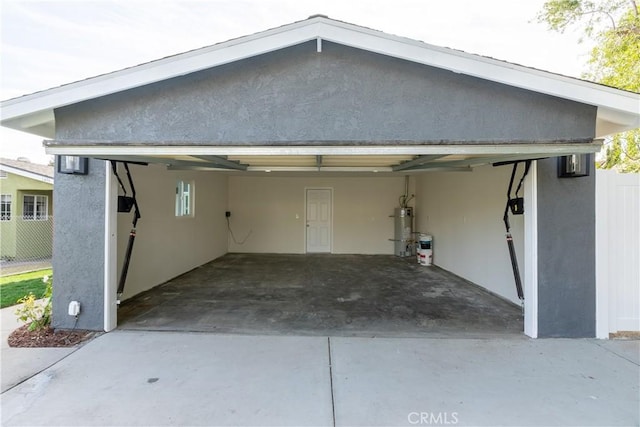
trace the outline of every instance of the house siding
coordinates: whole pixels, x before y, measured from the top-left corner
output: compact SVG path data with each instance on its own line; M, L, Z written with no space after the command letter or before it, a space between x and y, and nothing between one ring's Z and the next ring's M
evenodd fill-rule
M402 143L428 141L465 141L469 143L488 141L546 141L567 138L593 138L595 130L596 107L583 104L410 62L325 42L321 53L316 53L314 41L249 59L65 107L56 110L56 138L61 141L67 139L115 141L186 141L196 144L265 144L307 141L398 141Z
M52 231L53 197L53 185L49 183L7 172L7 178L3 178L0 182L0 193L4 195L10 195L12 200L11 210L11 219L7 221L0 221L0 258L4 260L23 260L49 258L52 254ZM48 220L26 221L22 220L24 195L37 195L48 196Z
M92 159L89 162L89 175L69 175L56 173L55 178L54 196L56 200L54 208L55 225L54 230L53 259L54 283L52 324L54 328L72 328L96 330L102 329L104 321L104 259L105 189L106 166L104 161ZM81 303L81 313L76 324L74 317L68 315L67 310L69 302L75 300Z
M538 337L595 337L596 282L595 269L595 172L588 177L572 178L557 178L557 158L538 161L538 325Z

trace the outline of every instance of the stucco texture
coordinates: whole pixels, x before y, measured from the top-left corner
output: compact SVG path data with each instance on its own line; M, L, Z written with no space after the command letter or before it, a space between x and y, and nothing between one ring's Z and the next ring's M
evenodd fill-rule
M595 337L595 332L595 182L595 174L586 177L572 178L557 178L557 158L538 161L538 316L539 320L538 331L540 337Z
M89 175L68 175L56 173L55 177L54 196L56 200L54 207L54 233L53 256L54 286L53 295L53 328L102 329L104 309L104 236L105 214L105 186L106 166L104 161L91 159L89 163ZM74 317L68 315L67 310L69 302L74 300L80 302L81 312L77 322Z
M590 138L594 136L595 107L414 63L325 42L322 53L317 53L313 42L177 78L62 108L56 110L57 140L69 139L115 141L187 141L197 144L264 144L301 141L467 141L549 141L567 138Z

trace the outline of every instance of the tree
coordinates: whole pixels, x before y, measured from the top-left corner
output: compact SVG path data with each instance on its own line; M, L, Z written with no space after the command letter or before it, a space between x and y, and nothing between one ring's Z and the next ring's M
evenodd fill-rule
M588 70L583 74L584 78L624 90L640 92L640 9L638 0L548 0L537 16L538 22L546 23L551 30L562 32L571 27L579 27L584 36L595 41L595 47L591 50ZM597 165L602 168L615 168L623 172L640 172L640 129L613 135L605 144L605 158Z

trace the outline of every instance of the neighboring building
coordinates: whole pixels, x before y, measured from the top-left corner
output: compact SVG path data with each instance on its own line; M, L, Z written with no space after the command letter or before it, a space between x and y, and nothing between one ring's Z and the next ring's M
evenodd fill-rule
M1 158L0 164L0 258L4 261L21 261L51 258L52 254L53 194L54 170L52 166L31 163L24 159L13 160Z
M640 126L639 94L403 38L316 15L307 20L3 102L2 125L48 138L47 153L57 155L54 260L56 284L53 300L53 326L111 330L117 325L117 278L129 234L131 215L117 215L119 186L106 159L130 162L143 214L123 300L230 252L393 254L393 225L389 218L407 185L415 196L415 229L434 234L434 264L517 303L502 221L510 167L492 167L497 163L534 160L521 192L527 209L511 223L524 281L525 334L532 336L594 337L596 333L596 288L608 285L596 283L595 210L595 173L575 174L601 146L601 137ZM250 237L243 246L228 239L225 211L231 211L237 233ZM78 320L66 313L70 300L83 304ZM68 161L79 155L88 158L88 163ZM575 177L560 179L559 169Z

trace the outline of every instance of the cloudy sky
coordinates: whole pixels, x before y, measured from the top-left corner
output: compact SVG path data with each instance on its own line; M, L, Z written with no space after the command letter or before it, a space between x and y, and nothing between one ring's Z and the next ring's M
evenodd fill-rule
M319 13L332 18L445 47L449 47L575 77L584 71L589 49L588 45L578 43L578 32L552 33L535 21L536 14L542 7L544 0L205 0L197 1L175 0L30 1L22 0L0 0L1 50L1 100L8 99L105 73L297 21ZM43 138L1 128L0 156L12 158L23 156L37 162L48 161L41 143Z

